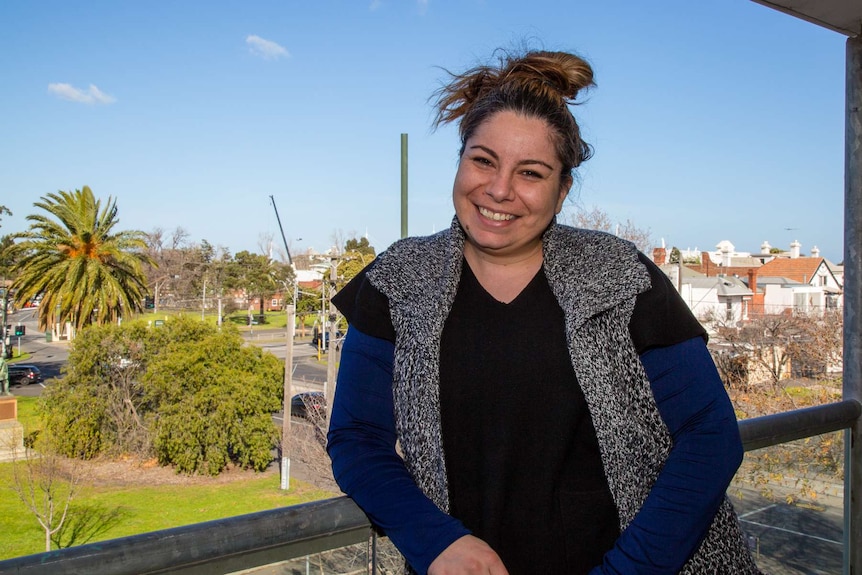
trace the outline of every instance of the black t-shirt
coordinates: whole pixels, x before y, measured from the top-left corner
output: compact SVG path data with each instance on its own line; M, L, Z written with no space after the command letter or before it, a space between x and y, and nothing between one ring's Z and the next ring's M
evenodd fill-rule
M465 261L456 297L444 327L441 342L440 387L441 423L449 486L450 513L497 551L512 575L539 573L575 575L588 572L614 544L619 534L617 513L604 474L592 420L574 372L566 343L564 316L541 269L519 296L507 305L497 301L483 289ZM664 275L651 261L641 257L651 276L652 288L638 296L629 329L637 351L677 343L705 333ZM359 276L336 297L335 302L354 327L367 334L395 341L386 297Z

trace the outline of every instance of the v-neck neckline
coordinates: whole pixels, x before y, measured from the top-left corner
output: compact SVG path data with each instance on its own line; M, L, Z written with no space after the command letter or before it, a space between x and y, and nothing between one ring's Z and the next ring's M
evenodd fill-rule
M473 284L478 291L485 298L489 301L499 306L510 307L520 302L537 284L544 276L543 266L541 266L530 280L518 294L510 302L503 302L494 297L480 282L465 257L462 266L462 276L461 281L467 280Z

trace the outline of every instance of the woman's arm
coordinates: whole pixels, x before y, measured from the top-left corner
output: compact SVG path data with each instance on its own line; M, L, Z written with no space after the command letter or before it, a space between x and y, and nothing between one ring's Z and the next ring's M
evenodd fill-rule
M676 574L699 545L708 530L725 494L727 488L742 460L743 450L733 407L702 338L696 337L681 343L648 350L641 355L661 415L673 438L672 451L642 508L618 539L614 548L606 554L602 565L592 570L590 575Z
M455 541L470 533L460 522L440 510L419 489L395 450L396 436L393 411L392 378L393 344L387 340L369 336L351 326L343 346L334 403L331 414L327 450L331 458L334 476L342 490L362 508L373 523L384 531L416 571L424 574L434 559Z

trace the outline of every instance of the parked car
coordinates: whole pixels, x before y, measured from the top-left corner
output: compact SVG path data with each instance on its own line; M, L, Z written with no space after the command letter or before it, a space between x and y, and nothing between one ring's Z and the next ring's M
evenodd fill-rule
M8 367L10 385L28 385L32 383L40 383L44 380L41 373L37 366L26 364L10 364Z
M322 421L326 416L326 404L323 392L303 392L293 396L291 400L291 415L315 421Z
M321 331L319 327L315 326L312 333L312 345L319 348L322 344L324 348L328 347L329 339L329 331L325 330ZM339 330L336 333L336 344L344 336L343 332Z

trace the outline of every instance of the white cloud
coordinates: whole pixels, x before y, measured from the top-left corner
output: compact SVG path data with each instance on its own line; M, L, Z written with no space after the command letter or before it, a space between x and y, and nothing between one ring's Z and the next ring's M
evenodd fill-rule
M96 86L92 84L85 90L80 89L66 83L51 83L47 86L49 92L63 99L75 102L90 104L113 104L117 99L103 92Z
M252 54L259 56L265 59L276 59L284 57L290 57L289 53L284 47L272 41L260 37L256 35L250 35L246 38L246 42Z
M370 3L369 10L371 11L375 11L381 7L382 5L382 0L372 0L371 5Z
M429 1L430 0L417 0L417 4L419 9L419 13L423 16L426 12L428 7Z

